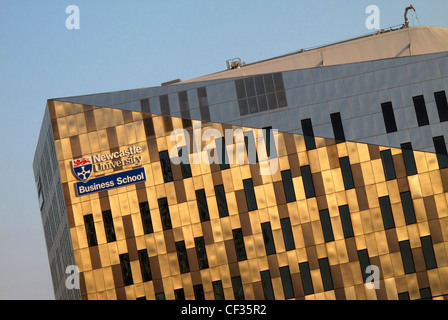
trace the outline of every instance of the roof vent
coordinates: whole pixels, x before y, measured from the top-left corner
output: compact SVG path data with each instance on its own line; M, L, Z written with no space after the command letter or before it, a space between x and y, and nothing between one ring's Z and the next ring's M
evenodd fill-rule
M240 58L235 58L227 60L226 59L227 69L228 70L236 69L240 68L245 65L245 62L242 62Z

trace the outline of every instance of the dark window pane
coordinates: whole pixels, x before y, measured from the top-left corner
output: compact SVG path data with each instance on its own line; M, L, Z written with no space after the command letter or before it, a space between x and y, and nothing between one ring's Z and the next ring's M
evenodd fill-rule
M258 158L257 151L254 138L253 131L247 131L244 133L244 137L247 154L249 164L259 163L258 162Z
M174 290L175 296L175 300L185 300L185 296L183 287L178 289Z
M204 269L209 267L208 262L205 244L204 239L203 237L198 237L194 239L195 243L196 251L198 259L199 267L200 270Z
M268 93L267 95L268 105L270 110L278 108L277 100L276 95L275 93Z
M384 150L380 152L382 160L384 171L385 176L386 180L390 180L396 178L394 165L392 157L391 150Z
M156 300L165 300L165 293L163 292L159 292L161 293L157 293L155 294Z
M273 132L272 127L264 127L263 130L263 134L265 142L267 155L269 159L275 158L277 157L277 153L275 141Z
M319 211L319 214L322 228L325 242L329 242L334 241L334 238L333 231L328 209L324 209Z
M421 288L420 291L421 300L432 300L432 296L430 287L426 287L428 288Z
M345 142L345 136L340 113L338 112L339 113L334 113L330 115L333 129L335 141L337 143Z
M385 230L390 229L395 227L392 209L391 206L389 196L384 196L379 198L379 202L383 221L384 227Z
M172 228L172 226L170 217L169 208L167 200L167 198L160 198L162 199L158 199L158 204L161 217L161 219L163 230L173 229Z
M426 267L426 269L432 269L437 268L437 264L434 252L432 240L430 234L429 236L421 237L421 241Z
M270 93L275 91L274 83L272 74L267 74L263 75L266 91L266 92Z
M206 196L205 191L204 189L200 189L195 191L198 208L200 218L201 222L208 221L210 220L209 213Z
M259 112L258 107L257 97L253 96L255 97L251 97L247 98L249 109L250 113L255 113Z
M448 121L448 105L447 98L445 92L445 91L434 92L435 101L437 106L440 122L443 122Z
M277 253L276 252L275 247L274 240L271 227L270 222L266 222L261 224L262 232L266 251L267 256L268 255Z
M194 285L193 287L195 298L195 300L205 300L204 290L203 289L203 285L201 284L196 284L198 285Z
M332 277L329 263L328 258L322 258L318 260L320 270L323 283L324 291L333 290L334 286L333 285Z
M163 96L159 96L159 101L161 110L161 114L169 116L170 114L170 108L168 95L161 95Z
M189 111L189 105L187 91L180 91L178 94L179 104L181 112L184 111Z
M175 243L178 259L180 271L182 274L190 271L187 253L184 241L179 241Z
M119 255L120 263L124 284L126 286L131 285L133 284L133 280L130 263L128 252L123 254Z
M261 280L262 285L265 299L268 300L275 300L274 292L273 290L271 278L269 270L265 270L260 272Z
M179 148L178 151L179 158L181 159L180 163L183 180L184 179L192 177L191 167L190 166L188 154L188 150L186 146Z
M216 148L216 150L218 154L219 163L220 167L221 170L225 170L229 168L230 168L230 166L226 148L226 142L224 137L215 140Z
M386 129L387 133L396 132L397 128L393 109L392 104L391 102L387 102L381 104L382 111Z
M114 226L112 215L110 210L107 210L102 212L104 226L105 228L106 238L108 243L116 241L116 238Z
M227 203L224 186L222 185L217 185L219 186L215 186L215 194L217 202L219 214L220 218L225 217L229 215Z
M264 85L263 77L262 75L257 75L259 76L255 76L254 79L256 90L257 95L261 95L266 93Z
M246 198L248 210L250 210L248 211L257 210L257 204L252 179L244 179L243 182Z
M294 298L294 293L291 276L290 274L290 270L288 266L284 266L279 268L282 282L285 299L289 299Z
M239 111L241 116L249 114L249 110L248 106L247 99L239 99L238 102L239 107Z
M147 251L147 249L143 249L138 251L138 254L140 266L142 277L143 282L150 281L152 280L152 276L149 259Z
M143 121L146 137L151 137L155 135L154 126L152 118L144 118Z
M353 178L349 157L343 157L339 159L345 188L346 190L351 189L355 187L354 184Z
M165 183L173 181L173 177L171 168L171 164L168 152L166 149L165 151L163 151L159 152L159 156L161 165L162 172L164 180Z
M200 108L208 107L208 101L207 92L205 87L199 87L201 88L197 88L197 92L199 104Z
M400 193L403 210L406 223L407 225L411 224L416 223L416 219L415 214L411 193L408 191L409 192L404 192Z
M316 149L316 146L314 137L314 133L312 125L311 119L304 119L302 120L301 121L303 134L304 136L305 143L307 150L311 150Z
M288 105L285 91L281 91L277 92L277 99L279 108L284 107L286 107Z
M142 222L143 230L144 230L144 234L148 234L153 233L153 228L151 216L148 202L146 201L144 202L139 204Z
M235 229L232 231L234 240L235 249L238 261L242 261L247 260L247 258L244 241L242 230L241 228L239 229Z
M286 170L281 172L284 189L287 203L288 202L292 202L297 200L296 199L293 182L290 170Z
M448 155L444 138L443 136L437 136L439 137L434 137L433 140L437 157L440 169L448 168Z
M354 236L353 228L352 225L351 218L348 205L342 205L344 206L339 206L339 210L344 236L345 238L349 238Z
M235 84L237 96L238 99L242 99L246 97L246 95L244 81L243 79L237 79L239 80L235 80Z
M403 293L398 293L398 299L401 300L410 300L410 297L408 292L401 292Z
M425 103L423 95L413 97L413 100L417 118L418 124L420 126L424 126L429 124L429 121Z
M407 241L403 241L399 242L399 245L403 264L405 273L407 274L415 272L415 270L412 253L409 240L405 240Z
M247 77L249 78L245 78L244 81L245 84L247 97L252 97L256 95L255 88L255 86L254 81L252 77Z
M304 263L299 263L300 275L301 275L302 285L304 290L304 294L306 295L313 294L314 292L312 280L309 266L308 262L302 262Z
M147 98L145 99L140 100L141 109L143 113L148 113L152 112L150 110L150 106L149 99Z
M245 300L244 292L242 284L241 277L240 276L236 276L231 278L234 295L235 300Z
M366 272L367 268L367 267L371 265L367 249L363 249L358 251L358 257L360 264L361 272L363 277L363 281L366 282L368 275Z
M217 280L217 281L212 282L212 284L215 300L224 300L225 298L223 290L222 282L221 280Z
M290 221L290 218L284 218L280 220L285 246L285 248L287 251L295 249L295 246L293 234Z
M315 196L315 193L314 186L310 169L310 166L308 165L300 168L301 170L302 179L303 181L306 198L310 198Z
M268 105L267 96L263 94L264 95L261 95L257 96L258 103L258 107L260 112L268 110Z
M94 222L92 213L84 216L84 223L85 225L87 238L89 247L96 246L97 246L97 240Z
M273 76L275 87L276 91L281 91L285 89L284 86L283 78L283 74L280 72L276 73L274 73Z
M405 143L401 144L402 152L403 157L407 175L413 175L417 174L417 170L413 151L411 143L409 142L410 143Z

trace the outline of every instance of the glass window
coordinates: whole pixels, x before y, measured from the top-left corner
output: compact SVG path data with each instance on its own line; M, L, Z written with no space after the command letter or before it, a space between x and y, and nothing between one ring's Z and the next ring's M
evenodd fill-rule
M155 296L156 300L166 300L165 297L165 293L163 292L159 292L161 293L156 293Z
M382 160L384 171L385 176L386 180L391 180L396 178L395 170L392 156L390 148L389 150L384 150L380 152Z
M276 148L272 127L264 127L263 129L263 133L265 142L267 155L269 159L276 158L277 156Z
M295 246L293 234L289 217L280 220L285 246L285 248L287 251L296 249L295 248Z
M263 77L262 75L258 75L254 77L254 79L256 90L257 95L261 95L266 93L264 85Z
M210 220L209 213L206 196L205 191L204 189L200 189L195 191L199 214L201 222L208 221Z
M84 223L85 225L87 238L89 247L96 246L97 246L97 240L94 222L92 213L84 216Z
M239 99L238 101L239 111L241 116L243 116L249 114L249 109L247 101L247 99Z
M273 79L273 75L271 74L267 74L263 75L264 82L265 84L266 92L270 93L271 92L275 92L274 82Z
M426 287L428 288L421 288L420 291L421 300L432 300L432 296L430 287Z
M426 269L432 269L437 268L437 264L434 252L432 240L430 235L421 238L422 249L423 251L426 267Z
M334 241L334 238L333 231L328 209L324 209L319 211L319 214L322 228L325 242L329 242Z
M150 110L150 106L149 99L147 98L145 99L140 100L141 109L143 113L148 113L152 112Z
M125 286L132 285L133 283L133 279L132 274L129 257L128 253L124 253L124 254L119 255L120 263L124 284Z
M184 289L182 288L178 288L180 289L176 289L174 290L175 296L175 300L185 300L185 298Z
M276 95L275 93L268 93L267 96L268 101L268 105L270 110L278 108L277 100Z
M225 300L225 298L223 290L222 281L220 280L216 280L218 281L213 281L212 284L215 300Z
M275 87L276 91L281 91L285 89L284 86L283 78L283 74L280 72L276 73L274 73L273 76Z
M205 244L204 239L203 237L198 237L194 239L195 243L196 251L198 259L199 265L199 269L201 270L209 267L208 262Z
M246 93L248 97L252 97L256 95L255 88L254 80L253 77L248 77L244 79L245 86L246 90Z
M351 218L348 205L341 205L343 206L339 206L339 210L344 236L345 238L349 238L354 236L353 228L352 225Z
M166 149L165 151L163 151L159 152L159 156L161 165L162 172L164 180L165 183L173 181L173 177L171 168L171 164L168 152Z
M204 290L203 289L203 285L201 284L196 284L198 285L194 285L193 287L195 298L195 300L205 300Z
M320 270L323 283L324 291L334 290L332 289L334 288L333 284L330 266L329 263L328 258L322 258L318 260Z
M186 273L190 271L187 253L185 243L184 241L179 241L175 243L178 258L179 266L181 274Z
M113 220L111 212L111 210L107 210L102 212L104 226L105 228L106 238L108 243L116 241L116 237L115 233Z
M181 159L180 163L183 180L184 179L192 177L191 167L190 166L188 154L188 150L186 146L179 148L178 151L179 158Z
M345 188L346 190L351 189L355 187L354 184L353 178L349 157L343 157L339 159Z
M226 197L225 190L223 185L217 185L219 186L215 186L215 194L217 202L218 207L219 215L221 218L224 217L229 216L228 208L227 203Z
M390 229L395 227L395 226L392 209L391 206L389 196L384 196L379 198L379 202L382 216L383 220L384 230Z
M249 164L259 163L258 162L258 157L254 138L253 131L245 131L244 134L245 145Z
M285 91L278 91L277 94L276 93L279 108L284 107L286 107L288 105Z
M170 114L170 110L169 99L167 94L159 96L159 100L161 112L162 116L163 115L169 116Z
M407 274L415 272L415 269L413 259L412 251L411 249L409 240L407 240L399 242L399 246L402 258L403 265L405 273Z
M413 97L413 100L416 114L419 127L420 126L422 126L429 125L429 121L427 112L425 102L423 95Z
M290 273L290 270L288 266L284 266L279 268L282 282L285 299L290 299L295 297L294 293L292 281Z
M371 265L367 249L361 249L363 250L358 250L358 257L360 264L361 272L363 277L363 281L366 282L368 275L368 273L366 273L367 267Z
M316 149L316 146L314 137L314 133L311 120L310 118L306 119L301 120L302 128L303 133L306 147L307 150L311 150Z
M239 261L247 260L247 258L244 241L242 230L240 227L239 229L235 229L231 232L233 232L234 243L238 262Z
M161 217L161 219L163 230L173 229L172 228L172 226L170 216L169 208L166 196L165 198L158 199L158 204Z
M245 88L244 81L243 79L237 79L239 80L235 80L235 85L237 96L238 99L242 99L246 98L246 92Z
M247 179L243 180L243 184L245 192L248 210L250 211L255 210L257 210L257 204L254 189L253 182L251 178L249 179Z
M178 91L178 96L179 104L181 112L182 114L182 111L189 111L189 107L188 96L187 91L180 91L179 93ZM189 115L189 112L188 113Z
M244 292L242 284L241 277L240 276L236 276L231 278L234 295L235 300L245 300Z
M445 92L445 91L434 92L435 101L437 106L440 122L443 122L448 121L448 105L447 98Z
M444 138L443 136L437 136L439 137L434 137L433 140L437 157L440 169L448 168L448 155Z
M315 197L315 193L314 186L312 178L311 170L309 165L305 166L300 167L301 171L302 180L303 180L304 187L306 198L308 198Z
M415 159L411 143L409 142L410 143L405 143L401 144L402 153L406 170L406 172L408 176L417 174L417 170L416 166Z
M139 204L142 222L143 230L144 230L144 234L148 234L153 233L153 228L151 216L148 202L146 201Z
M339 112L335 113L330 114L334 135L335 141L336 143L340 143L345 142L345 137L341 116Z
M406 224L411 224L416 223L416 219L415 214L411 193L409 191L400 193L401 200Z
M381 104L382 111L386 129L387 133L397 132L397 128L393 109L392 104L391 102L386 102Z
M398 293L398 299L401 300L410 300L409 292L401 292L403 293Z
M147 249L143 249L138 251L138 254L140 266L142 277L143 282L150 281L152 280L152 276L149 259L147 251Z
M271 227L270 222L266 222L261 224L262 232L266 251L267 256L268 255L277 253L276 252L275 245Z
M216 150L218 154L220 169L223 170L230 168L230 164L227 153L226 148L226 144L224 136L223 138L215 139L216 146Z
M291 172L290 170L286 170L281 172L284 189L287 203L288 202L292 202L296 201L296 199L294 187Z
M308 262L302 262L304 263L299 263L299 268L302 281L303 290L305 295L313 294L314 292L312 279Z
M262 285L264 293L264 296L266 300L275 300L274 292L273 290L270 272L269 270L265 270L260 272L261 280Z

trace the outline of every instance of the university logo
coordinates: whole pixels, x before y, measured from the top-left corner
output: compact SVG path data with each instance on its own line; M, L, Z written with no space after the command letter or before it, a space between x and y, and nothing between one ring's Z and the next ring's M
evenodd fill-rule
M73 172L76 178L82 181L85 181L89 179L93 170L93 166L92 162L91 157L83 157L85 158L75 159L77 160L72 160L72 166Z

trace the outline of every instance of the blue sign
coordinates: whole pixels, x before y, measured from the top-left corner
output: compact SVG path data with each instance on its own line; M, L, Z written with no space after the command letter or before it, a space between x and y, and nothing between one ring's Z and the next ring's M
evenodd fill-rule
M117 173L92 179L86 182L77 182L75 185L78 196L94 193L111 189L129 185L137 183L146 181L146 176L145 171L143 167L131 170Z

